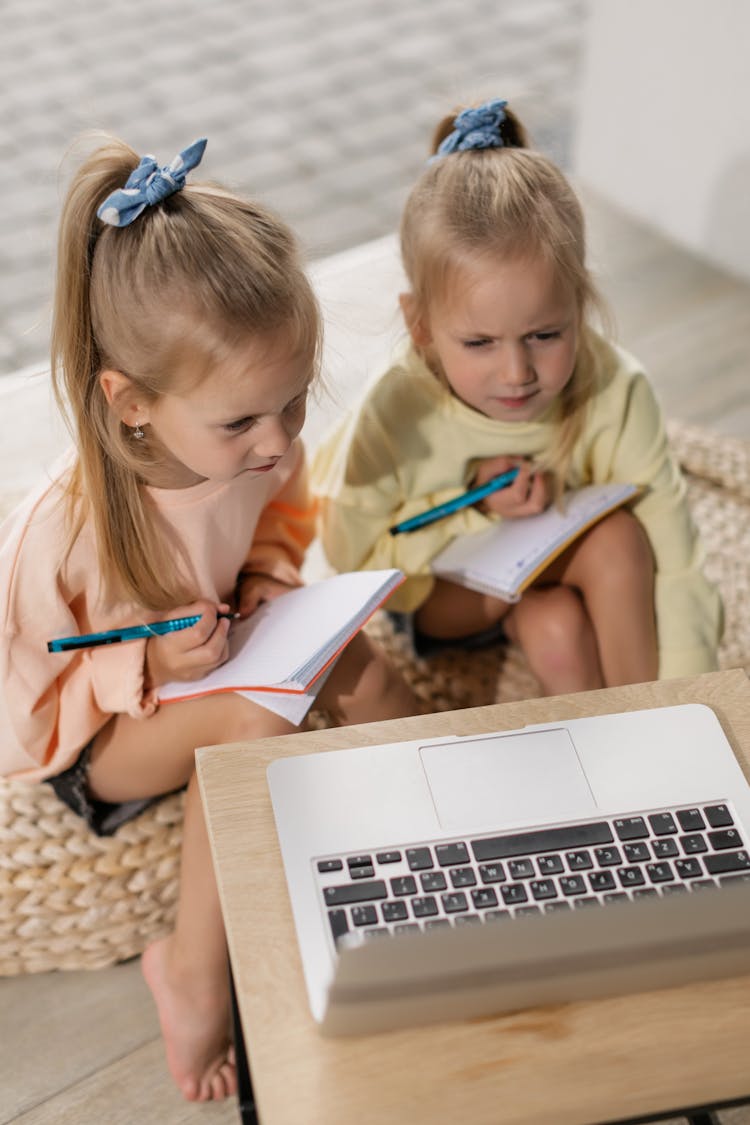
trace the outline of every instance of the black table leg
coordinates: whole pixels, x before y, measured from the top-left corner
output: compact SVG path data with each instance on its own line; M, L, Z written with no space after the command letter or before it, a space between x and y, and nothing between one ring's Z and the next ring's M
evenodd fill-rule
M229 975L233 1031L236 1059L238 1086L238 1106L242 1125L259 1125L259 1119L256 1111L248 1062L236 996L233 977L230 964L228 969Z

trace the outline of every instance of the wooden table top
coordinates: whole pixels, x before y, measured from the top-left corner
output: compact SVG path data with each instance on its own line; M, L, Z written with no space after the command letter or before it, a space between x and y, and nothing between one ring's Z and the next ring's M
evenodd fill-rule
M499 705L200 749L197 759L257 1107L263 1125L356 1125L468 1123L472 1125L584 1125L750 1096L750 976L601 1000L545 1007L505 1015L348 1039L323 1039L310 1015L265 775L266 766L276 757L408 739L489 732L562 719L698 701L713 707L745 773L750 780L750 682L740 669L694 677Z

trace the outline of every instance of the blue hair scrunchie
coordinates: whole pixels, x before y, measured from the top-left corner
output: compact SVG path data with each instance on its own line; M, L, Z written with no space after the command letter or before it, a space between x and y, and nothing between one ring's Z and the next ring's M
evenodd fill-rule
M458 151L505 147L501 133L501 125L506 120L505 109L508 101L496 99L484 103L480 106L462 111L454 120L454 130L441 142L432 160Z
M148 207L157 203L183 188L187 173L200 163L208 140L204 138L196 141L182 151L168 164L160 167L153 156L147 155L142 158L138 166L130 175L124 187L111 193L98 208L97 215L104 223L116 227L128 226Z

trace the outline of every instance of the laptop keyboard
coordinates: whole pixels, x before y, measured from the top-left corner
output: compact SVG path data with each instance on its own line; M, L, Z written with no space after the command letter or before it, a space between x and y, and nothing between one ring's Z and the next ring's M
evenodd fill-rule
M342 854L315 858L313 866L334 944L346 934L359 935L363 940L410 931L481 924L486 920L593 907L616 901L677 893L693 893L734 880L750 881L750 853L729 804L715 802L687 807L673 807L534 830L391 846L357 854Z

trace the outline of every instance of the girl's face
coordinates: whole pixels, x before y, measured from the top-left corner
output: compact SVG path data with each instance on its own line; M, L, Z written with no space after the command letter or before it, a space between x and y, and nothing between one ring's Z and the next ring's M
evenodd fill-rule
M538 418L564 389L574 370L578 344L579 312L573 292L558 282L550 265L539 259L502 260L487 258L461 269L450 288L450 294L431 308L427 320L412 322L412 334L416 344L421 347L428 361L444 375L457 397L480 413L499 421L532 421Z
M243 473L260 474L270 471L289 449L304 424L307 396L313 373L309 357L292 353L277 341L253 341L192 389L179 394L166 394L141 409L138 421L149 426L148 436L155 460L163 462L163 469L152 483L171 488L189 487L204 480L229 481Z

